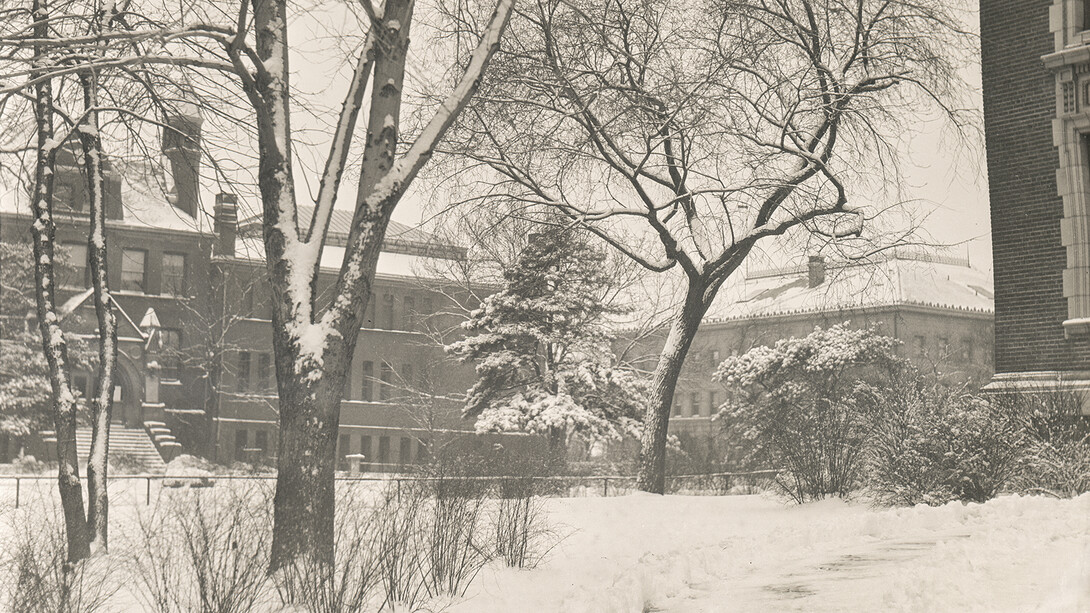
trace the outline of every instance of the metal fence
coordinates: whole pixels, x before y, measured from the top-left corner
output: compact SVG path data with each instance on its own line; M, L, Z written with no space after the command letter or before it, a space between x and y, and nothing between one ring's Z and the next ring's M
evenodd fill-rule
M399 497L402 489L413 484L457 480L482 480L502 484L516 481L533 483L536 492L553 497L567 497L596 495L604 497L622 495L635 491L636 477L631 475L580 475L534 476L517 475L473 476L450 475L446 476L400 475L388 474L383 476L339 475L334 479L338 482L359 483L379 483L396 488ZM666 480L666 493L726 495L737 485L755 485L769 480L782 471L773 469L742 472L723 472L683 475L667 475ZM213 487L219 481L275 481L276 474L263 474L162 475L158 474L113 475L108 477L108 482L131 481L142 481L144 486L144 505L151 505L153 481L159 484L157 489L186 487L195 488ZM40 482L55 482L57 477L50 475L0 475L0 483L14 481L14 504L17 509L22 502L24 483L33 482L37 490Z

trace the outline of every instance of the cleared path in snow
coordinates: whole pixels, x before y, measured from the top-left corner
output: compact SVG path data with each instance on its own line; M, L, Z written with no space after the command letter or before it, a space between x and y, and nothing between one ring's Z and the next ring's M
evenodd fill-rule
M573 613L767 611L1035 611L1060 613L1090 611L1090 494L1068 502L1045 498L1004 497L982 505L956 503L937 508L879 509L832 500L799 507L760 497L664 497L636 495L618 498L550 500L548 504L554 521L570 534L544 565L532 571L486 570L452 612L473 613L524 611Z

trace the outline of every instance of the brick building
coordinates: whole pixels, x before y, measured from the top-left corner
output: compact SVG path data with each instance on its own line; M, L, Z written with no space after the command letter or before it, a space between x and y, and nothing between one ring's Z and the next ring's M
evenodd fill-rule
M901 340L900 352L920 369L958 380L985 382L992 374L993 330L991 276L972 267L963 259L906 251L889 252L881 261L865 265L829 262L815 255L803 266L750 271L739 285L725 289L703 322L692 345L673 401L672 434L703 434L712 432L711 418L723 398L724 389L711 378L724 358L785 338L805 336L817 326L825 328L846 322L855 327L877 327L880 333ZM662 340L657 340L642 355L656 355Z
M1090 216L1090 157L1087 146L1090 118L1090 11L1083 0L981 0L980 7L984 108L995 275L996 374L988 389L1090 390Z
M261 252L260 219L242 217L234 195L207 193L200 179L201 152L168 140L163 148L172 177L108 167L107 214L110 284L119 321L119 367L111 441L144 439L144 449L115 450L149 454L153 464L181 453L204 455L224 462L269 460L277 448L275 380L267 283ZM447 281L425 278L421 271L443 268L428 263L465 257L463 250L439 243L425 233L393 222L383 248L364 327L358 341L341 412L340 455L364 457L361 469L387 470L425 460L437 437L488 445L491 440L471 435L471 425L459 419L457 406L430 398L463 391L472 383L473 370L443 357L441 331L454 329L449 296L458 290ZM74 332L94 340L95 321L86 268L87 196L74 156L67 149L60 152L56 178L57 245L67 249L77 269L60 281L56 300L69 312L83 311ZM30 243L27 195L19 189L0 190L0 241ZM328 289L336 280L351 215L337 210L331 224L329 245L324 251L318 291ZM94 381L92 373L76 372L73 379L86 395ZM200 120L182 117L174 123L199 137ZM33 317L22 312L4 317Z

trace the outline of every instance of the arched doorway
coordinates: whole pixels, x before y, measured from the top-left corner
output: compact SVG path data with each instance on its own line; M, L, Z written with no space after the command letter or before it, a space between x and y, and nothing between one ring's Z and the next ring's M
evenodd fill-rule
M121 351L118 352L116 383L114 394L114 403L111 422L133 426L139 426L143 423L142 406L144 395L144 377L134 361L127 355Z

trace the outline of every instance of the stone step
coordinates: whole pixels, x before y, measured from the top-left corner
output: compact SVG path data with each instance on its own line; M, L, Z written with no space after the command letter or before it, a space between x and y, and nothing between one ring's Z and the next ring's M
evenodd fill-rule
M142 429L124 427L117 424L112 424L110 430L109 452L112 457L124 455L139 461L151 472L162 472L166 466L161 455L146 432ZM76 439L77 455L81 464L85 466L90 452L91 428L77 428Z

